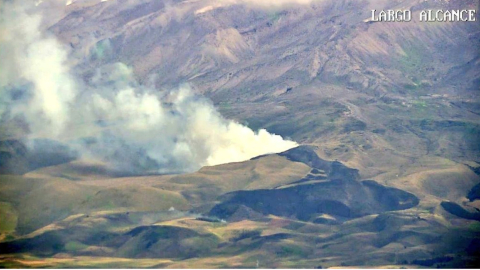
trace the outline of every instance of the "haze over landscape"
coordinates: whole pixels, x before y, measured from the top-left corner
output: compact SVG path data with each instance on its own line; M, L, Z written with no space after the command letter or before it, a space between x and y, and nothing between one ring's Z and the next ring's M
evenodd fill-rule
M130 0L22 1L10 0L0 3L0 263L4 267L110 267L213 268L240 267L299 268L363 266L376 267L479 267L480 237L480 99L480 30L478 16L476 22L420 22L414 14L427 9L478 9L480 1L368 0L273 0L267 1L245 0ZM411 22L371 22L371 9L409 9L413 14Z

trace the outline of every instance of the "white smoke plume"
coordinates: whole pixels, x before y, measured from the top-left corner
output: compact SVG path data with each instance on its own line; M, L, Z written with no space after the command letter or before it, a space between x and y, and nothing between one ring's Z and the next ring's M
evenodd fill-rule
M7 96L4 89L13 86L19 87L23 84L30 84L35 91L31 91L31 97L23 102L18 102L12 109L14 113L22 113L28 122L34 133L39 134L43 131L55 136L60 134L68 119L70 102L75 98L75 85L65 64L67 54L55 38L42 35L39 30L41 21L41 17L37 15L28 15L22 6L6 2L1 7L0 38L0 88L2 99ZM3 103L0 111L5 109ZM49 129L45 130L46 125Z
M75 77L69 69L66 49L53 37L40 32L41 16L31 14L23 8L8 1L1 8L0 39L0 118L23 117L30 129L29 138L45 138L63 142L80 153L83 158L101 160L113 169L137 174L157 172L165 173L194 171L202 166L247 160L259 155L284 151L296 146L296 143L262 130L255 132L247 127L222 117L208 100L194 94L187 84L172 91L159 91L139 85L135 80L131 69L121 63L104 66L98 69L95 75L85 81Z

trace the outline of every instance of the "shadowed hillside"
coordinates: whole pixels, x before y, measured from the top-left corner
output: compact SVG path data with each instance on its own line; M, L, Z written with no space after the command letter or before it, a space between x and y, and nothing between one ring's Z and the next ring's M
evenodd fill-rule
M417 205L419 201L414 195L395 188L388 188L370 180L366 181L358 181L359 176L357 170L349 168L339 162L330 162L320 159L309 146L301 146L280 154L280 156L285 156L292 161L302 162L312 167L312 171L306 177L287 185L281 186L271 189L232 192L222 196L222 203L215 206L209 214L227 219L238 211L239 205L243 205L265 215L273 214L277 216L292 217L307 221L316 221L316 217L326 214L333 216L338 216L346 220L382 212L407 209Z

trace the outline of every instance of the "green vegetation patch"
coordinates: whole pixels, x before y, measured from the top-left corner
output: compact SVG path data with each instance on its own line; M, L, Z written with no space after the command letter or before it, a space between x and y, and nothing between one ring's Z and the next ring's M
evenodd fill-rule
M277 255L280 256L290 256L301 257L305 257L307 256L309 252L308 252L303 248L297 245L290 244L286 244L281 246L279 251L277 251Z
M85 249L89 246L77 241L71 241L67 243L64 248L68 251L77 251Z
M0 202L0 232L14 232L17 225L17 221L18 217L16 212L13 208L10 203L2 202Z

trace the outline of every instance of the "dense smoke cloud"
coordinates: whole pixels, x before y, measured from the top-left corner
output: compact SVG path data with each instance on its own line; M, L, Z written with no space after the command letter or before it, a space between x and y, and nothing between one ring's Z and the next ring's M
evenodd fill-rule
M48 132L55 136L60 134L68 119L69 111L69 103L73 101L75 94L75 85L65 64L67 55L55 38L41 35L40 30L41 17L37 15L28 15L22 6L13 4L9 2L5 2L1 10L0 39L0 89L2 98L5 103L14 103L13 113L21 113L26 119L34 133L38 134L45 130L45 126L49 127ZM13 96L10 100L6 100L10 95L3 92L9 88L14 88L19 94ZM30 87L34 89L27 98L26 93L21 93L25 87ZM2 104L1 110L5 110L7 104Z
M81 154L85 159L102 161L113 169L137 174L151 172L181 172L197 170L200 166L247 160L258 155L283 151L296 146L296 142L285 140L262 129L256 133L247 127L223 118L208 100L193 93L188 84L171 91L150 89L137 83L130 68L121 63L106 65L98 68L95 74L86 80L75 78L67 64L67 51L54 37L40 33L41 17L29 13L18 5L7 3L1 8L0 65L0 112L2 118L22 117L29 127L29 138L43 138L61 141Z

